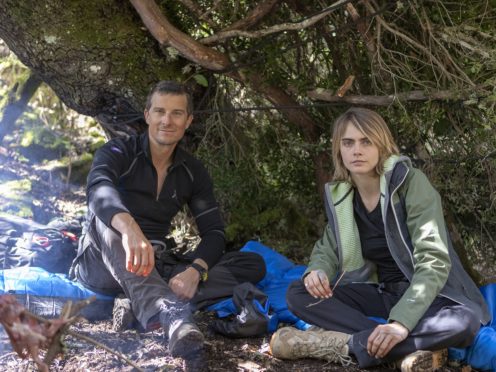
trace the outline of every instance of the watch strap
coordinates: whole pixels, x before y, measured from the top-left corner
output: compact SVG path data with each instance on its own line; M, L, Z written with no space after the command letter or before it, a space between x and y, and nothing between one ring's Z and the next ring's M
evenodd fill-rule
M200 281L202 282L206 281L208 277L208 273L206 269L198 263L192 262L189 266L193 268L199 272L200 276Z

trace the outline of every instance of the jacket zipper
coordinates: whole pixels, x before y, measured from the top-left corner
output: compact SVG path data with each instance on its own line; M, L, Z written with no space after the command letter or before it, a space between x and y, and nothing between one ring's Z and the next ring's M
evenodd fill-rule
M409 172L409 171L408 167L407 170L401 181L398 185L393 191L390 195L389 200L389 204L392 205L391 209L392 209L396 224L399 233L402 241L410 257L412 263L412 267L414 267L414 260L413 255L410 251L405 239L402 233L400 226L394 206L393 201L393 196L397 191L403 184ZM386 220L385 222L384 224L385 228L389 230L385 232L387 242L389 236L388 231L390 230L387 226ZM390 244L388 244L388 248L393 256L393 252L391 251ZM403 275L405 275L406 276L404 271L402 269ZM387 207L385 211L387 214Z
M393 205L392 209L393 213L399 233L403 243L405 246L410 256L412 263L412 265L413 269L415 265L414 262L413 255L410 251L401 230L396 212ZM408 168L407 171L399 184L393 191L391 194L390 199L390 204L393 204L392 198L393 196L401 186L404 182L409 172ZM460 303L461 302L457 301L450 297L446 295L441 293L442 288L437 295L439 295L449 299L456 303ZM388 238L388 234L386 234L386 239ZM390 249L390 253L393 254L391 251ZM448 255L449 253L449 248L448 250ZM402 273L406 276L404 272ZM385 226L387 226L386 223ZM413 277L413 272L412 275Z

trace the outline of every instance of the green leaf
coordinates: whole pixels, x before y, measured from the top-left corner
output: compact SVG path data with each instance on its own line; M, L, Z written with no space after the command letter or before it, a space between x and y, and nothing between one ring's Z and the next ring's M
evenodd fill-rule
M197 74L193 76L196 82L200 85L206 87L208 87L208 81L206 77L203 75L201 74Z

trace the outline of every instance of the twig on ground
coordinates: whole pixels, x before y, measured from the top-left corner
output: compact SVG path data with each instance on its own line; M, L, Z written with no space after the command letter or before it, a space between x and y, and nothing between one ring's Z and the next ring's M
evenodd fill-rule
M83 340L96 346L101 348L110 353L125 361L127 363L141 372L145 371L141 368L135 363L122 354L93 339L89 337L67 329L66 333L72 336Z

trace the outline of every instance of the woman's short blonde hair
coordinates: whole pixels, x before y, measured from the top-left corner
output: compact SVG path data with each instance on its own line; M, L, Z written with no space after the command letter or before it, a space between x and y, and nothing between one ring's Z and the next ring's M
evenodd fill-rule
M375 170L380 176L383 172L384 161L392 155L399 155L399 150L386 123L382 117L374 111L365 108L356 107L348 109L345 113L338 117L334 124L332 142L332 152L334 165L334 169L333 181L351 181L349 172L343 162L340 150L340 144L348 125L352 124L368 138L379 150L379 160Z

